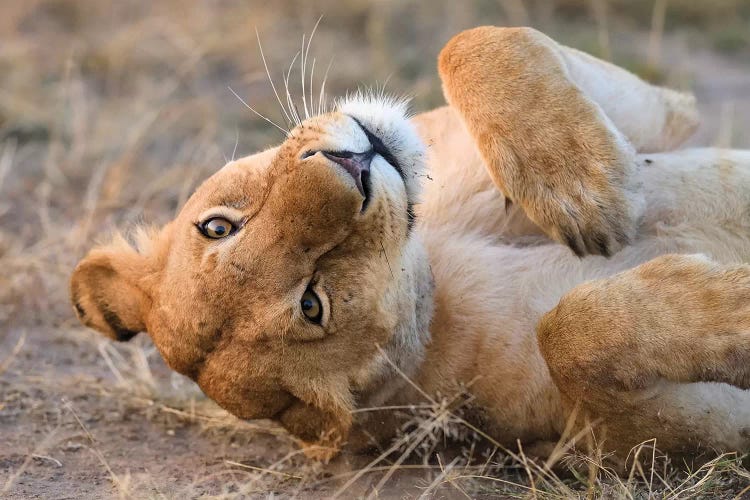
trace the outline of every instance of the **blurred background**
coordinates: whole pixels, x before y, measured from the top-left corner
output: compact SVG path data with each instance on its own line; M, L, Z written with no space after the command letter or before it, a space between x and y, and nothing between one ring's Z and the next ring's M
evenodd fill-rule
M260 112L281 123L282 117L264 69L256 36L257 28L272 77L279 86L293 58L322 15L309 52L316 63L313 80L316 95L328 67L327 94L333 97L362 86L384 86L393 93L412 95L415 112L443 104L434 59L443 44L459 30L483 24L535 26L559 41L620 64L649 80L697 93L704 124L692 143L750 147L750 0L482 0L457 2L451 0L185 1L3 0L0 10L0 258L17 255L27 268L20 275L6 265L0 276L0 320L10 318L15 303L29 319L65 319L71 315L59 282L52 284L28 258L38 256L60 267L49 272L64 276L91 241L112 225L124 226L142 219L158 223L167 221L196 184L233 156L245 155L280 141L281 133L246 108L229 88ZM293 96L301 95L298 57L290 75Z
M435 63L438 51L451 36L464 29L484 24L533 26L561 42L622 65L649 81L695 92L704 122L690 144L750 147L750 0L394 0L248 1L122 0L0 0L0 399L0 496L3 491L2 472L7 472L15 485L37 464L28 452L55 428L80 430L62 401L75 401L84 424L95 429L107 411L85 397L92 392L117 399L121 417L112 417L119 429L127 415L123 394L136 394L152 403L166 400L158 381L168 373L143 335L133 346L112 346L76 324L67 297L67 280L75 263L96 240L141 221L159 224L170 220L197 184L233 157L246 155L281 141L281 133L246 108L229 88L265 116L282 123L282 115L264 69L256 29L272 76L279 87L294 57L322 15L309 50L315 96L327 71L328 99L364 85L411 96L414 112L443 104ZM301 95L298 57L289 78L293 96ZM102 453L116 467L119 454L103 445ZM64 452L47 443L44 455ZM128 403L147 413L148 404ZM170 389L176 399L185 393Z

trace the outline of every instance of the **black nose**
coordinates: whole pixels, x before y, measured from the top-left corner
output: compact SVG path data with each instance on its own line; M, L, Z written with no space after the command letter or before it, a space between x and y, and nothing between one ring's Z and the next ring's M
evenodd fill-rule
M370 164L375 152L371 150L363 153L357 153L346 151L339 152L323 151L322 154L327 158L343 167L353 178L358 189L366 200L368 197L368 184L370 169Z

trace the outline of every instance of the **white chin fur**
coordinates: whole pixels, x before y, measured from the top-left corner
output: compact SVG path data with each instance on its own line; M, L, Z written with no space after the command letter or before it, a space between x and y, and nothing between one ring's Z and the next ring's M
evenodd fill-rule
M418 203L421 183L420 179L424 169L425 147L415 129L408 118L408 103L406 99L370 93L358 92L339 100L336 104L336 111L356 118L375 135L382 140L384 144L397 159L404 173L406 190L408 198L412 203Z

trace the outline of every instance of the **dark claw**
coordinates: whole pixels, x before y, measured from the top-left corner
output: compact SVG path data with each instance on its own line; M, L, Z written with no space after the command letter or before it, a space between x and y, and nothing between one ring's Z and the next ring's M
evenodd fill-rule
M573 235L568 232L564 232L563 235L567 244L574 253L580 258L584 257L585 253L584 249L580 246L577 238Z
M608 239L607 235L600 233L596 233L588 240L590 243L587 247L592 254L598 254L608 258L611 256L611 251L608 244Z

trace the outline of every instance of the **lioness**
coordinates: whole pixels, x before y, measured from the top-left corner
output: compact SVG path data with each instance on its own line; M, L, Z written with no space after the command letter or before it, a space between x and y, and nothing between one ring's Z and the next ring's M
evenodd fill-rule
M407 118L404 102L359 94L339 102L335 110L302 121L278 147L229 163L199 186L175 220L158 231L143 231L135 248L121 241L94 248L77 266L71 280L71 297L81 322L119 341L146 330L170 367L196 381L207 395L242 419L274 418L305 444L310 456L329 457L343 444L386 439L397 430L393 412L362 409L418 404L462 391L470 395L471 416L479 427L501 445L554 441L589 424L603 450L626 454L632 446L655 437L657 447L668 452L750 451L750 312L750 200L750 152L707 149L672 151L694 131L697 117L692 96L649 85L620 68L559 44L532 29L483 27L457 34L440 53L439 68L449 106Z

